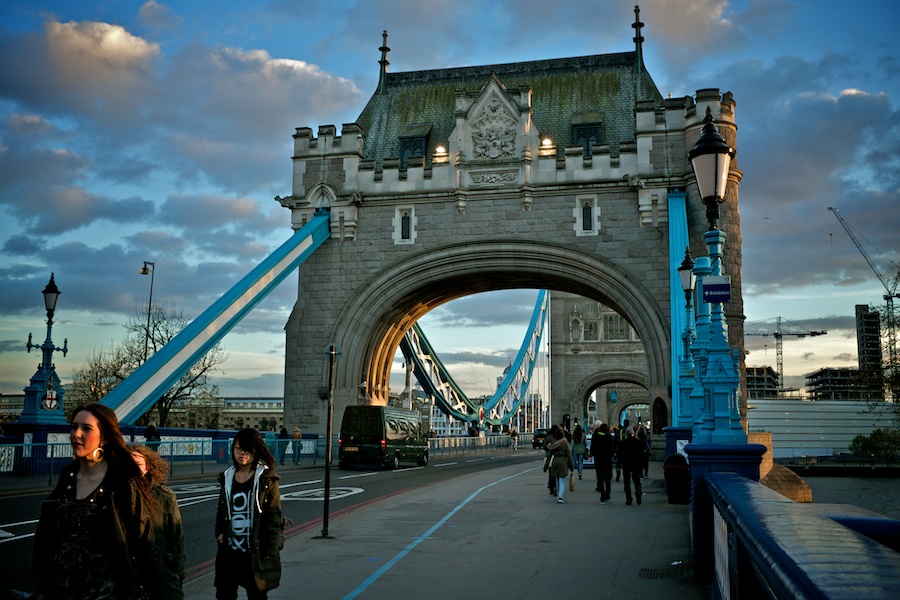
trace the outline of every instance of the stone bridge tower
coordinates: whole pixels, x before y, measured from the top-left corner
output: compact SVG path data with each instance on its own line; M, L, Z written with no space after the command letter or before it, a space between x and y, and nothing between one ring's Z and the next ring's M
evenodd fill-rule
M316 135L310 127L295 130L292 195L276 199L291 211L295 230L318 212L330 212L332 237L299 267L298 299L286 326L285 421L310 432L325 432L329 378L327 346L334 343L341 352L335 375L335 415L338 420L345 406L360 403L386 404L391 363L403 335L417 319L442 303L478 292L515 288L547 289L582 296L610 307L625 318L643 344L644 377L640 382L650 403L659 400L671 423L672 345L669 263L680 264L684 247L670 257L671 219L686 227L694 256L706 253L701 236L707 225L686 154L699 136L707 106L728 143L735 148L734 100L710 88L686 98L664 99L641 63L639 22L635 52L389 74L385 31L379 87L354 124L320 126ZM728 311L732 346L742 347L741 253L737 205L740 174L734 165L721 222L729 237L724 267L735 285ZM610 377L552 372L553 422L558 422L566 407L555 398L576 399ZM670 214L668 194L675 189L688 193L677 215Z

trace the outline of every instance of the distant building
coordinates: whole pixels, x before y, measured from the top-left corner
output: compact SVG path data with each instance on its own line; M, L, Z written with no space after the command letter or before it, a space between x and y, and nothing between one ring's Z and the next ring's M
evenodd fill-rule
M775 398L779 397L778 373L770 366L761 366L755 367L747 366L746 371L748 399Z
M874 390L870 387L861 384L860 370L850 367L841 367L839 368L823 368L806 375L806 382L807 397L812 400L869 400L878 399L883 396L880 389Z
M847 453L850 444L856 435L870 435L873 430L891 427L892 421L891 417L872 410L864 401L802 401L794 399L759 399L752 402L753 408L747 412L749 432L770 432L772 436L773 455L776 460L818 456L830 456Z
M25 394L0 394L0 423L16 422L23 411Z
M883 396L883 361L881 331L881 315L876 311L871 310L868 305L856 305L855 309L857 333L857 343L860 379L860 387L864 388L864 393L867 398L872 397L879 398Z
M229 397L224 399L224 409L218 429L238 429L249 427L265 431L272 425L278 430L284 425L284 399L280 397Z

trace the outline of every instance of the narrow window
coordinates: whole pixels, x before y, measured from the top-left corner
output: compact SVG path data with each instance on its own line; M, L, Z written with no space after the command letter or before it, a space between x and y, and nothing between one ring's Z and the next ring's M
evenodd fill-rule
M593 208L591 202L583 202L582 207L582 231L591 231L593 228Z
M411 217L409 211L404 211L401 220L401 240L411 240Z

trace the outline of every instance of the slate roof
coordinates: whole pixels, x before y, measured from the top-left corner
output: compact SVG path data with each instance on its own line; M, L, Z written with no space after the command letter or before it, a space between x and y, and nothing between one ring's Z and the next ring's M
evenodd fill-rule
M366 157L379 163L386 158L399 158L399 138L411 131L430 128L427 156L431 156L438 145L446 145L455 124L456 93L459 89L473 95L478 94L494 74L507 89L532 88L533 121L541 135L551 137L558 146L572 145L571 125L581 114L598 113L603 115L604 130L602 143L617 149L620 142L634 141L634 110L635 106L636 52L620 53L502 64L392 73L386 73L383 93L377 89L357 120L365 140ZM661 107L663 99L651 77L641 66L641 98Z

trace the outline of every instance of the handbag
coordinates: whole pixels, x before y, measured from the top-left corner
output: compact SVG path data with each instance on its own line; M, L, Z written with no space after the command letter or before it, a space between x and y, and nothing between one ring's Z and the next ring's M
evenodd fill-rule
M575 483L574 472L571 472L569 476L569 483L568 488L570 492L574 492L575 490Z
M545 460L543 467L543 472L547 472L552 464L554 456L554 455L550 454Z

